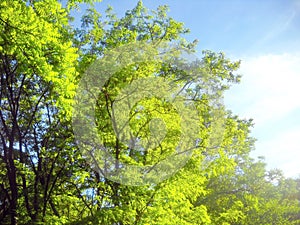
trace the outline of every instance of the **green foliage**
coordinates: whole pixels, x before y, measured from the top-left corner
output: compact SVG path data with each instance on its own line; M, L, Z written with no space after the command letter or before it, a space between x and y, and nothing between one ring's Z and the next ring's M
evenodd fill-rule
M179 65L187 65L178 59L178 68L165 60L148 60L132 63L113 74L105 84L97 98L97 106L95 112L98 133L110 154L124 163L135 165L153 165L175 152L181 135L180 118L176 109L168 102L155 97L144 98L131 107L129 126L134 135L146 140L151 139L151 130L159 130L166 135L160 146L149 146L144 152L136 151L121 143L112 123L113 103L126 94L126 87L141 78L158 78L173 83L175 87L183 87L181 94L187 101L192 101L198 114L197 123L201 129L197 134L198 144L190 144L195 148L187 164L168 179L157 183L149 183L139 186L129 186L106 179L82 154L73 135L71 120L75 93L79 81L93 62L114 50L132 43L158 43L169 41L179 48L184 48L188 52L195 52L196 41L189 44L182 36L188 32L183 24L167 16L168 6L161 6L156 10L147 10L140 0L135 8L126 12L123 18L118 18L109 6L104 17L93 8L93 1L68 0L64 7L56 0L27 1L23 0L3 0L0 4L0 208L0 224L101 224L178 225L219 224L227 225L276 224L300 224L300 179L286 179L279 170L267 171L263 159L256 161L249 156L255 141L250 135L252 120L242 120L228 112L220 103L224 91L240 80L240 75L235 74L241 62L234 62L226 58L224 53L215 53L207 50L202 52L202 58L190 64L188 72L181 69ZM91 5L82 19L82 28L73 29L70 23L70 11L84 2ZM153 119L163 120L166 127L150 125ZM139 56L134 55L119 54L125 58L129 59ZM190 137L195 134L190 129Z

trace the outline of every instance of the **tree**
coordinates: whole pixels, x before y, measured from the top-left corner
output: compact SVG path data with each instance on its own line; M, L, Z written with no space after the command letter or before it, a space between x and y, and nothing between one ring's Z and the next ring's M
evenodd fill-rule
M214 109L210 102L208 94L204 94L205 90L212 88L214 97L218 98L231 82L236 82L240 77L233 72L239 67L239 62L231 62L222 53L218 54L206 50L202 59L189 67L193 68L192 73L185 73L177 65L156 61L134 63L116 72L108 79L99 95L94 89L79 89L81 93L92 93L82 96L82 102L86 102L96 96L98 108L96 110L98 130L108 154L113 155L112 159L117 159L137 165L152 165L165 156L174 152L179 131L174 110L165 115L170 106L152 98L141 101L131 111L132 118L129 122L135 136L139 134L141 138L147 138L149 132L147 125L151 119L158 116L156 112L171 125L168 131L170 134L158 148L150 148L142 154L138 151L121 144L120 138L115 133L113 122L114 110L113 106L117 101L122 89L136 80L145 77L158 76L165 80L173 80L176 85L184 86L183 96L188 100L193 101L200 116L197 122L203 129L197 135L202 141L195 151L189 163L179 172L168 180L155 185L155 183L133 188L108 179L103 172L105 165L100 166L97 182L99 186L93 189L92 193L101 193L93 217L84 221L98 221L102 224L209 224L211 220L205 204L196 205L195 201L207 192L204 188L204 184L207 180L207 171L203 172L199 168L207 156L207 160L217 159L212 167L215 172L219 174L218 166L233 167L233 163L223 152L230 144L230 138L237 138L233 133L223 145L223 149L214 151L209 149L218 149L212 144L221 144L212 138L215 131L212 125ZM151 42L172 41L188 51L193 51L194 45L186 43L179 35L188 31L182 27L183 25L166 16L166 7L160 7L154 15L148 14L141 2L132 10L127 12L124 18L118 19L109 11L108 17L114 19L108 23L110 29L99 32L99 15L91 9L90 14L84 17L84 26L91 27L90 31L83 30L78 32L79 42L83 44L82 48L88 43L88 48L84 50L83 63L95 59L94 53L102 58L104 50L110 50L108 59L114 62L120 58L125 60L132 57L133 52L128 50L132 45L128 44L138 41ZM88 74L95 70L108 72L112 66L103 57L100 63L88 70ZM83 148L89 148L86 144L92 133L87 132ZM80 104L77 110L80 115L85 112ZM119 168L120 164L115 163L114 168ZM92 81L96 82L96 77L92 77ZM84 137L86 131L79 134ZM117 48L112 54L112 48ZM82 123L77 128L83 128ZM99 76L100 82L103 77ZM142 49L141 44L138 49Z
M279 187L268 180L267 172L262 162L256 162L249 157L249 152L253 150L254 140L250 136L251 121L242 120L221 108L220 113L222 117L220 129L218 133L211 123L214 119L207 97L201 90L213 89L216 97L220 97L223 91L227 89L231 83L238 82L240 77L233 72L239 67L239 62L230 62L222 53L218 54L208 51L203 51L204 55L193 71L194 78L187 74L182 75L182 71L171 67L167 64L142 64L131 66L112 76L104 90L100 95L98 105L105 106L98 109L100 135L111 138L104 144L112 149L110 153L115 154L115 158L121 158L132 163L153 163L154 161L147 161L149 154L135 153L127 150L125 146L118 146L118 141L111 126L107 126L112 119L112 106L121 89L133 80L154 72L165 79L172 79L185 87L192 83L191 88L185 88L185 97L191 97L199 111L201 131L198 137L203 141L184 168L169 179L157 185L132 188L105 179L100 179L102 193L107 193L93 219L101 224L249 224L253 223L259 224L274 221L269 223L296 224L295 213L299 212L299 203L291 199L285 199ZM80 39L77 43L83 43L82 48L87 45L83 62L92 61L98 56L103 56L103 51L120 47L136 41L156 41L171 40L193 52L194 45L186 42L179 36L189 30L184 29L183 25L166 16L166 7L161 7L151 16L139 1L137 7L127 12L123 18L119 19L112 13L110 8L107 12L111 21L106 22L108 29L99 29L100 19L99 14L92 10L84 19L84 25L91 29L78 32ZM151 110L156 102L150 100L141 103L148 110L136 111L144 120L140 123L132 118L132 128L147 134L146 126L151 118ZM270 206L278 208L275 214L267 214L273 210L264 210ZM277 193L277 195L265 196L268 191ZM149 153L156 155L155 150ZM258 216L261 212L265 216ZM95 193L99 193L96 187Z
M70 11L81 2L93 3L92 1L67 1L64 7L55 0L30 1L20 0L5 0L0 3L0 164L0 224L11 224L187 224L299 224L299 180L285 179L279 171L266 171L263 161L256 162L248 154L254 147L254 141L250 135L251 121L241 119L226 110L220 101L223 93L231 84L239 82L240 77L236 72L241 62L231 62L223 53L204 51L201 59L185 60L183 52L191 56L195 51L196 41L189 43L182 36L188 32L183 24L167 16L167 6L160 6L156 11L148 11L140 0L135 8L126 12L124 18L118 18L109 7L104 18L91 6L82 18L82 27L74 29L71 25ZM75 104L80 98L93 105L94 121L86 117L87 121L96 124L96 132L79 132L80 138L72 131L81 128L75 119L87 110ZM104 82L94 79L94 86L101 84L101 89L83 89L87 74L98 75L92 72L99 68L111 73ZM89 158L92 140L96 133L101 138L103 151ZM171 168L174 173L158 178L159 173L149 172L144 181L139 175L146 170L153 171L157 168L167 174ZM145 94L136 101L131 100L145 90L148 85L157 89L157 96ZM194 151L180 152L183 156L176 156L183 136L186 144L181 148ZM168 98L164 98L170 91L181 100L174 103ZM143 169L131 170L121 173L126 165ZM185 129L180 126L183 119L186 123ZM123 100L133 105L119 104ZM115 63L123 63L121 67L116 68ZM159 81L161 85L157 86L151 81ZM128 123L129 130L121 128ZM190 109L196 113L187 115Z
M70 118L70 103L74 94L76 73L75 69L77 56L76 51L72 46L68 31L68 23L66 10L56 1L17 1L9 0L1 2L0 11L0 61L1 88L0 93L1 109L0 113L1 129L0 133L1 141L0 153L2 169L1 190L4 194L0 203L0 217L2 221L7 221L10 216L10 224L17 224L19 219L21 224L25 224L29 219L32 223L43 221L50 204L52 213L58 214L53 201L52 195L58 184L68 176L64 164L73 157L71 147L68 143L70 129L66 127L66 123ZM66 150L61 154L61 149Z

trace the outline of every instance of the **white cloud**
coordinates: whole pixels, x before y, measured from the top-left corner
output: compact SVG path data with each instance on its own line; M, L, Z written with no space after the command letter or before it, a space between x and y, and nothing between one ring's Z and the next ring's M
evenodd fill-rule
M266 140L263 140L257 143L257 148L261 150L267 158L266 157L267 165L269 169L279 168L283 170L286 176L293 177L298 177L300 174L300 166L299 162L300 156L300 127L296 128L298 129L293 129L283 130L273 137ZM257 153L253 154L257 156Z
M257 125L270 122L270 120L279 119L293 110L300 108L300 55L296 56L286 54L282 55L269 55L246 59L242 60L242 65L240 71L239 71L243 76L241 84L234 87L226 94L225 101L228 105L234 109L237 109L242 115L242 116L255 118Z
M240 72L243 76L242 83L232 88L225 96L225 103L233 112L238 114L242 117L253 118L255 123L254 134L257 139L258 137L256 155L262 155L266 156L266 161L270 167L276 167L283 170L289 177L292 173L290 168L297 165L295 159L300 159L300 116L296 113L300 108L300 55L283 54L281 55L267 55L243 59ZM294 169L294 174L300 174L300 166ZM290 124L290 127L284 126L283 124Z

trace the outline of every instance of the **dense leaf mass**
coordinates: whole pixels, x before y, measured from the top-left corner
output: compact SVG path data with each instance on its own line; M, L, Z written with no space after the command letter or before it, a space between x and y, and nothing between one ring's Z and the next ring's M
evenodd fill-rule
M254 140L250 134L252 120L243 120L227 110L221 103L223 92L233 84L239 82L240 77L236 72L241 62L232 62L222 53L203 51L202 58L187 65L189 69L184 71L178 65L184 63L174 56L175 65L166 60L137 62L130 64L115 73L108 79L97 97L95 112L98 135L107 151L120 163L135 165L154 165L175 152L182 133L178 111L168 102L155 97L144 98L132 107L129 124L136 141L153 139L150 133L151 129L160 130L160 126L155 127L151 122L155 117L164 121L165 136L160 145L150 145L140 151L121 142L113 123L113 107L125 87L142 78L159 78L181 88L180 95L193 104L199 117L196 123L200 127L191 157L183 167L169 178L162 181L136 186L125 185L109 179L86 158L74 137L72 122L74 99L80 80L91 65L114 49L139 42L155 44L167 42L190 53L195 52L196 41L190 43L183 38L189 30L167 15L168 6L161 6L155 10L148 10L140 0L135 8L126 12L122 18L118 18L109 7L104 18L93 6L93 1L68 0L62 5L58 0L1 0L0 5L0 219L0 224L51 224L156 225L195 225L206 224L239 225L274 224L279 225L300 224L300 179L285 178L279 170L266 171L264 158L253 159L248 155L254 148ZM83 1L90 7L82 18L82 27L73 29L71 14ZM134 170L130 176L135 177Z

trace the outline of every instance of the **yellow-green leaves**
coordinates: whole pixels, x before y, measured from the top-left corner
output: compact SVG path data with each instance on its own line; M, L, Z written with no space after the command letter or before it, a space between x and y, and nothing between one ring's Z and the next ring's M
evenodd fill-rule
M28 6L22 1L16 1L9 0L1 2L0 10L1 20L0 24L2 32L1 33L0 45L2 49L2 54L5 54L18 63L17 73L27 74L25 79L30 79L33 73L40 77L43 81L48 83L48 86L52 86L52 99L57 102L57 106L66 117L70 117L70 109L71 99L73 98L75 89L74 83L76 76L75 66L77 57L76 50L72 47L72 43L65 34L66 33L67 17L66 10L61 7L61 4L53 0L34 2L34 6Z

